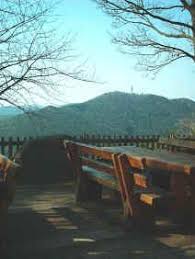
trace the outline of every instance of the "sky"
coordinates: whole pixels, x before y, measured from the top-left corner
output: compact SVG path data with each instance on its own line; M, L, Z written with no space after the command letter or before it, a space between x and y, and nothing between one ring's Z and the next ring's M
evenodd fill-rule
M83 67L86 71L86 75L99 83L84 83L79 81L69 82L60 90L60 94L54 98L46 101L56 105L61 105L69 103L78 103L86 101L107 92L118 91L141 94L152 94L164 96L168 98L189 98L195 101L195 64L186 58L166 67L154 77L151 75L147 76L142 72L136 71L136 57L122 54L117 46L112 43L110 34L113 30L112 25L112 19L103 13L92 0L62 0L55 11L60 21L59 31L64 32L69 32L73 34L75 39L73 43L73 47L78 54L77 62L84 63ZM40 102L38 96L36 101Z

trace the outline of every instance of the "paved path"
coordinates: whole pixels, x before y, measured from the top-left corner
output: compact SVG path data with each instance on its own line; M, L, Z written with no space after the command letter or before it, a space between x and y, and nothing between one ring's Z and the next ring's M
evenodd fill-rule
M148 235L134 231L124 232L119 224L120 210L120 206L110 202L105 195L105 201L100 204L85 204L85 206L76 206L74 202L73 187L69 184L61 184L42 186L27 186L19 187L15 201L9 212L9 258L12 259L76 259L94 259L98 258L103 259L125 259L130 258L167 259L171 258L176 259L195 258L195 235L183 231L173 226L167 227L159 226L156 232L152 235Z

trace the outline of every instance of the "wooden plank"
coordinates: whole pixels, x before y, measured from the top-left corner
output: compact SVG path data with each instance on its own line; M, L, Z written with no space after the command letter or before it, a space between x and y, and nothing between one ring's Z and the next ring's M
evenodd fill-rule
M183 173L188 175L192 173L192 168L188 165L184 165L173 163L168 162L151 158L146 158L145 161L146 167L149 169L154 170L158 170L167 171L171 173L176 173L183 174Z
M137 195L140 201L145 203L150 206L156 207L160 201L161 202L163 199L171 197L171 193L169 192L167 192L162 189L158 187L155 187L151 186L147 188L141 188L135 187L134 189L135 195Z
M144 169L145 161L145 159L141 157L135 156L129 156L131 155L127 156L128 162L129 162L129 166L132 168L136 168L142 170Z
M97 157L101 157L103 159L107 160L111 160L112 158L112 153L114 153L110 151L106 151L100 148L90 146L79 144L78 145L78 149L79 153L81 153L87 155L93 155Z
M156 207L159 201L163 199L164 197L163 195L159 193L160 194L154 193L145 193L142 191L139 198L140 201L143 202L148 205L154 207Z
M98 177L91 175L89 175L89 177L90 179L95 181L100 184L104 186L106 186L114 190L119 190L118 185L116 182L111 181L102 179Z
M127 154L129 156L135 156L148 159L152 159L161 161L163 163L174 164L183 166L180 168L185 168L184 170L187 174L191 174L195 172L195 155L180 152L174 153L169 152L164 150L156 150L152 151L145 148L139 148L132 146L119 146L121 147L115 146L117 147L105 147L101 149L108 150L114 152L123 153Z
M126 217L128 217L129 213L129 211L126 201L126 195L125 188L122 177L121 172L121 170L119 162L118 156L117 154L113 154L112 157L113 163L115 170L116 177L118 185L118 186L120 193L123 206L123 215Z
M91 167L97 170L105 172L111 175L115 175L115 171L113 167L114 166L111 166L105 163L99 162L96 160L94 160L82 157L81 160L82 165Z
M90 179L104 186L106 186L110 188L115 190L119 190L118 184L116 179L117 178L112 175L105 173L104 173L101 171L96 170L87 166L82 166L82 171L84 176L86 173L89 178Z
M132 216L132 217L136 215L136 208L133 196L134 195L133 193L134 181L133 174L131 174L128 172L129 168L129 165L127 157L125 154L122 154L118 156L118 160L120 172L121 177L125 194L125 201L127 208L125 212L127 213L126 217Z
M105 180L116 181L116 177L114 176L103 172L95 169L88 166L82 166L82 171L83 173L87 173L89 175L93 175L100 178L104 180L105 178Z
M134 173L133 176L134 180L134 184L143 188L148 188L150 183L149 182L148 178L146 176L136 173Z

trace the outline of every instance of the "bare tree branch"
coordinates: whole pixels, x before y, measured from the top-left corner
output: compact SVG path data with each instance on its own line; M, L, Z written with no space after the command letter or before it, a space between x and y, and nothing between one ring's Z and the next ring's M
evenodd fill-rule
M132 55L136 55L141 58L142 62L138 64L143 66L147 71L152 67L152 71L158 71L163 67L182 58L189 58L195 63L195 0L178 0L171 3L170 1L140 0L94 0L105 12L112 16L115 22L114 25L118 34L113 36L113 42L125 47L124 52Z
M11 104L15 104L20 108L20 104L14 102L20 102L24 96L20 93L27 90L30 94L30 89L34 88L41 89L54 89L56 92L56 87L59 77L64 77L64 81L68 78L74 80L80 80L90 82L93 80L88 80L81 69L76 69L74 63L77 57L72 49L73 40L69 34L61 35L55 27L55 21L52 21L51 17L51 12L53 7L54 1L40 0L18 0L14 1L6 0L1 0L0 9L0 100L6 101Z

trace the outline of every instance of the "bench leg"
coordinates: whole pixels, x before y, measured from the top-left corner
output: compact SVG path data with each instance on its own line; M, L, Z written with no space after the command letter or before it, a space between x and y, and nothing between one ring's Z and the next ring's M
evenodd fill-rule
M192 229L193 227L193 231L195 231L195 219L194 221L195 217L195 176L193 173L191 176L191 195L190 206L191 216L190 214L191 218L190 222Z
M0 258L5 258L7 253L7 243L8 221L7 223L8 217L8 202L5 200L1 200L0 203Z
M86 175L83 175L83 176L77 179L76 192L76 202L77 202L96 201L101 200L102 194L102 186L98 183L89 179Z
M152 207L142 203L141 203L137 206L139 206L139 209L137 209L137 215L135 215L135 221L136 225L139 229L144 231L151 232L154 230L155 222L155 211Z
M186 182L185 175L183 174L179 174L179 173L177 174L172 174L171 177L171 189L174 194L175 200L172 205L170 209L171 209L171 214L176 221L179 222L184 222L186 218L188 210L189 204L188 199L187 201L185 186Z
M191 178L191 185L192 199L192 211L194 218L195 216L195 175L192 175Z
M123 221L125 224L124 223L124 228L127 230L132 230L130 229L135 228L138 230L142 231L151 232L154 230L155 222L155 214L154 209L149 206L138 201L137 200L134 204L134 215L132 216L128 208L128 204L127 206L124 206Z

